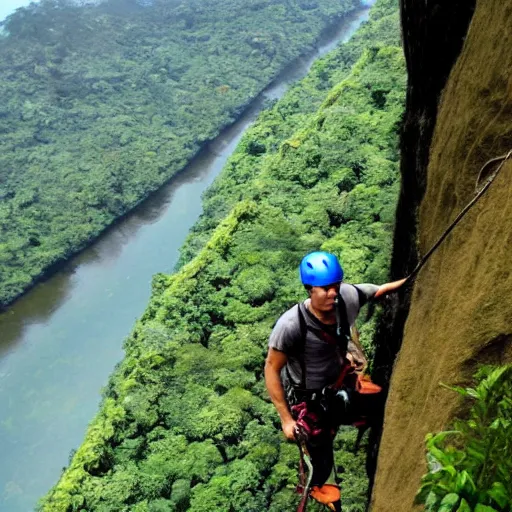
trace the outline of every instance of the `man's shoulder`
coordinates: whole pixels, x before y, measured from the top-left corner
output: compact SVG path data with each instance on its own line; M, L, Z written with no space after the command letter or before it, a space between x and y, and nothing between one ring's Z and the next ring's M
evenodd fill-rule
M339 290L341 295L345 302L360 304L361 305L372 299L375 294L379 288L379 286L370 283L352 284L342 282Z
M342 283L339 290L342 298L345 304L349 325L353 325L360 310L368 301L372 300L379 287L375 285L366 283L354 285Z
M359 293L357 285L350 284L342 282L339 289L340 294L344 300L345 304L351 304L353 303L358 304L359 300Z
M300 304L296 304L282 314L277 321L275 327L279 327L285 329L295 329L300 327L299 322L299 313L298 309Z
M269 338L269 347L282 351L286 353L290 353L302 337L298 309L298 304L283 313L276 323Z

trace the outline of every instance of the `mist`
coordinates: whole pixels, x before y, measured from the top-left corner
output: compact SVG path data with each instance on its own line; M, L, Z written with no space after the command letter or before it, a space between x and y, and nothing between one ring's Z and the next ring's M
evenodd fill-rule
M31 3L30 0L3 0L0 6L0 22L4 20L8 16L14 12L18 8L27 6Z

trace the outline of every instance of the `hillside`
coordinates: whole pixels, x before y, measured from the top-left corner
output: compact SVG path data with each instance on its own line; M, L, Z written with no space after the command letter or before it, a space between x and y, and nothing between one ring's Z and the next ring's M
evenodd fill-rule
M182 169L200 148L236 119L239 113L264 89L289 62L314 45L323 30L359 4L354 0L304 2L293 0L251 0L237 1L212 0L140 2L136 0L109 0L101 3L43 0L18 10L4 21L0 37L0 233L0 308L5 306L38 280L85 247L108 226Z
M297 264L304 252L321 247L341 254L349 281L383 281L387 277L398 183L397 133L403 109L405 82L404 60L399 45L398 15L394 2L382 0L372 10L371 19L352 41L316 63L310 75L258 119L247 133L205 200L205 212L183 249L180 269L173 275L155 275L151 303L125 344L126 356L110 380L101 409L59 482L41 502L41 511L94 510L158 511L169 510L212 511L279 511L294 505L297 457L296 447L283 442L274 410L267 397L261 377L268 334L278 315L303 296L297 275ZM348 512L364 511L367 487L364 476L364 454L352 455L353 433L348 430L339 435L337 461L343 468L344 503ZM362 326L364 340L370 351L374 320Z

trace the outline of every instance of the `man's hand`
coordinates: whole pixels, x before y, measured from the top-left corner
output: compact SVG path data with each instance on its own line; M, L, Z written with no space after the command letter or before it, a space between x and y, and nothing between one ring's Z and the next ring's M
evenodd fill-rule
M291 441L295 441L296 425L296 421L292 419L291 419L282 423L282 429L284 433L286 438Z

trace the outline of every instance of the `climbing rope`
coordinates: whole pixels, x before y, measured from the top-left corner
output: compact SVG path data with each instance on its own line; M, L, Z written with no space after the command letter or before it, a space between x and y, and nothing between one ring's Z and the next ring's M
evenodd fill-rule
M484 194L486 192L500 172L506 161L512 157L512 149L508 153L489 160L483 165L479 172L475 186L475 195L471 201L464 207L440 237L423 257L412 272L407 277L404 284L413 280L431 256L442 243L450 233L468 212ZM491 165L501 161L501 163L493 173L491 173L484 185L478 190L485 170Z
M300 482L298 489L301 493L301 499L298 507L297 512L305 512L309 496L313 472L313 467L310 455L306 445L308 434L304 427L308 427L306 423L303 422L297 426L296 425L295 436L299 449L300 457L299 474Z

